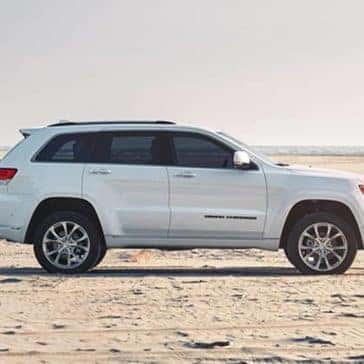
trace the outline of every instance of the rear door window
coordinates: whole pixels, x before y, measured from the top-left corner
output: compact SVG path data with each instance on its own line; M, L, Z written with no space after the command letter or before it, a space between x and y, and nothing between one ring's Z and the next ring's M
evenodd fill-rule
M105 132L98 135L95 141L95 154L92 160L97 163L115 164L128 165L168 165L172 163L168 137L162 133L158 132L136 132Z

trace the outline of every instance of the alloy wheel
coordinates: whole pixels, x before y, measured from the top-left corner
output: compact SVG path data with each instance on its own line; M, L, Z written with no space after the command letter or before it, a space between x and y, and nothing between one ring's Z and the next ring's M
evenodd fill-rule
M300 236L298 247L300 257L306 266L318 272L329 272L340 266L345 259L348 253L348 243L345 234L334 224L324 222L320 222L311 225L304 230Z
M63 222L58 222L51 226L44 235L42 246L43 252L47 260L54 266L61 269L73 269L78 267L83 263L84 263L88 256L90 251L90 239L88 234L84 228L75 222L67 221L61 221Z

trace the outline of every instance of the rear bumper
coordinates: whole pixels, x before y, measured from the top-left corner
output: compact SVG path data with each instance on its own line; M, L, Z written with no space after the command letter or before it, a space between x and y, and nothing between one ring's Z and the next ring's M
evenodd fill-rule
M33 201L29 195L19 195L4 193L5 194L0 193L0 239L4 239L9 241L13 241L23 243L25 239L26 228L29 221L29 216L31 216L33 206L32 205Z
M23 229L19 228L12 227L8 226L0 226L0 240L6 240L12 242L23 242L24 238Z

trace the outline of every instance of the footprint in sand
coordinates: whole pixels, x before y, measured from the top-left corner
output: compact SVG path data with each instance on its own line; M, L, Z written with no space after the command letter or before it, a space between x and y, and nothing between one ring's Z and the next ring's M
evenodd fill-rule
M15 331L6 331L2 333L4 334L2 335L10 335L8 336L13 335L17 334L16 333Z
M7 279L0 280L0 284L6 284L19 283L23 281L21 279L13 278L5 278Z
M52 326L54 330L57 330L64 329L66 326L62 324L53 324L53 326Z
M110 349L110 352L113 353L121 353L121 350L117 349Z
M103 316L99 318L101 319L121 319L122 317L123 316L113 315L109 315L107 316Z
M293 342L304 343L312 344L327 345L335 346L336 345L332 342L331 341L313 337L307 336L306 337L300 338L296 338L292 339Z
M89 349L79 349L81 348L75 350L78 352L96 352L96 349L91 348Z
M339 316L351 318L364 318L364 314L347 313L344 312L345 313L340 313Z
M232 345L232 342L228 341L216 341L212 342L200 342L186 343L185 346L190 348L197 349L212 349L224 347L228 347Z
M138 251L129 258L131 258L131 262L136 263L145 263L151 260L152 255L151 251L147 250L141 250L139 251Z

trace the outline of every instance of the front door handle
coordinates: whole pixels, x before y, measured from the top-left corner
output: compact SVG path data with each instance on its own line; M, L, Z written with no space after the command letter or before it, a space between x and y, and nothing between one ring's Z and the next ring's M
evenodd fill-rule
M89 174L96 175L108 175L112 173L111 170L102 168L98 169L99 168L95 169L91 169L89 172Z
M196 177L196 174L192 172L186 171L182 172L180 172L175 174L175 177L188 178L192 178Z

